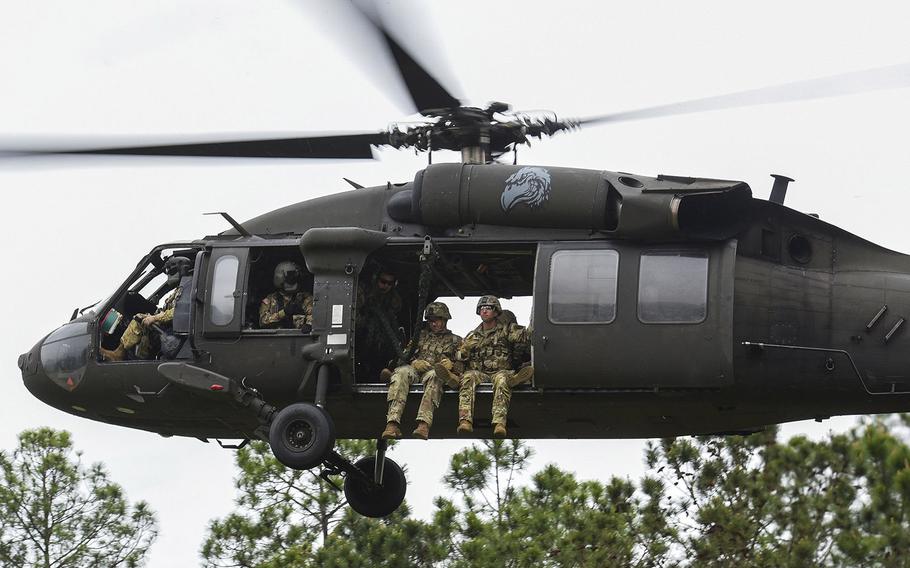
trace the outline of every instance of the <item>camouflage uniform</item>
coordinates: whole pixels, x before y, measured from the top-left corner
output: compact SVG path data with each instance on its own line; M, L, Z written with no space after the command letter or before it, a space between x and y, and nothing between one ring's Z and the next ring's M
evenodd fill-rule
M305 292L290 293L279 291L275 291L265 297L261 302L259 310L259 326L264 329L293 328L299 329L306 325L312 325L313 305L313 297ZM290 304L294 304L302 308L303 314L294 314L290 320L283 309Z
M358 287L356 303L356 337L355 342L359 356L360 374L367 376L376 376L380 370L399 356L402 338L399 333L399 314L402 308L402 298L394 288L384 293L375 286L368 288Z
M484 331L481 324L467 335L456 356L460 361L464 361L468 369L462 376L459 395L459 420L473 421L475 394L476 386L481 383L492 383L494 388L492 410L492 423L505 425L513 385L512 380L515 375L513 364L517 354L529 351L530 337L530 329L514 324L506 325L498 322L492 329Z
M128 350L138 346L136 353L139 358L146 359L151 358L154 349L151 343L150 328L142 325L140 321L132 319L120 339L120 343L124 349ZM174 312L177 301L180 296L180 287L176 287L168 296L165 300L163 306L154 314L157 325L169 326L174 317Z
M356 303L359 317L363 317L363 311L360 309L368 306L385 316L388 316L392 323L397 323L397 319L402 307L402 300L400 295L394 288L384 293L374 286L365 290L361 287L358 287Z
M397 367L391 377L388 394L389 408L386 421L400 423L410 386L420 380L424 385L424 391L417 414L417 420L425 422L431 427L435 409L439 407L443 388L442 381L432 367L435 363L451 364L455 359L456 352L463 339L446 328L437 334L425 328L417 338L417 347L410 364ZM418 368L412 366L419 361Z

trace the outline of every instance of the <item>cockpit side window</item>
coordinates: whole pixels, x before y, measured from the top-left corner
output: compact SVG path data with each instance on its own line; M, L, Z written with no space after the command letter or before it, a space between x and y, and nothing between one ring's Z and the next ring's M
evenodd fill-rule
M177 249L158 249L147 257L146 264L140 267L121 288L121 292L104 304L103 314L99 308L99 336L100 356L103 360L112 362L143 359L172 358L176 356L190 328L188 315L180 319L179 330L174 328L173 320L177 317L177 306L186 290L184 304L191 299L193 260L198 250L181 248ZM183 274L182 279L174 280L177 274ZM169 269L172 276L169 281ZM182 338L175 337L182 333Z
M217 259L214 266L214 272L212 280L212 288L210 312L211 323L218 326L229 325L234 318L235 287L239 265L238 257L231 255L225 255Z

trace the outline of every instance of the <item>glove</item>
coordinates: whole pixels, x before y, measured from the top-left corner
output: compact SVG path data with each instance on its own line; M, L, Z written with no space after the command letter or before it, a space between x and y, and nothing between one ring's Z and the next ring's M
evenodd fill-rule
M299 305L294 303L290 303L284 307L283 310L285 312L286 316L291 317L295 315L301 315L304 313L303 308Z
M447 358L442 358L439 362L439 364L443 366L446 369L450 371L453 369L454 365L452 361Z
M416 359L411 362L411 366L419 373L423 373L428 371L432 368L430 364L426 361L421 359Z

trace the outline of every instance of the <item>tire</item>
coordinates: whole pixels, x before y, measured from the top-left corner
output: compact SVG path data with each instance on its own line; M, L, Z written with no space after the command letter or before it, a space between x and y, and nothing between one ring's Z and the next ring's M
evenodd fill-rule
M407 488L407 482L402 468L393 460L386 458L384 466L383 484L379 487L372 486L353 476L349 475L345 477L344 486L344 492L348 503L354 511L363 516L374 518L386 517L394 512L403 502ZM355 463L356 467L372 478L374 470L375 456L363 458Z
M307 403L296 403L283 408L273 420L269 430L269 441L273 454L279 462L292 469L305 470L321 464L327 453L333 449L335 441L334 424L327 412L317 406Z

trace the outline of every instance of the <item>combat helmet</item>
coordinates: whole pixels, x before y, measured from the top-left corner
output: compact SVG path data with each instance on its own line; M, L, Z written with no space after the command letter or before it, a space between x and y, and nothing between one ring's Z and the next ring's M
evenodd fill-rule
M190 274L193 267L193 262L187 257L173 255L164 264L163 271L167 276L167 283L169 287L175 287L179 284L182 277Z
M274 271L273 283L276 289L286 292L296 292L299 287L299 283L301 276L301 271L300 267L297 263L290 261L285 261L278 264Z
M502 313L501 305L499 300L496 296L490 295L485 295L480 297L477 303L476 310L476 314L480 314L481 307L486 306L492 307L498 314Z
M452 319L450 312L446 304L441 302L431 302L426 307L423 319L428 320L433 317L448 320Z

